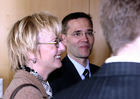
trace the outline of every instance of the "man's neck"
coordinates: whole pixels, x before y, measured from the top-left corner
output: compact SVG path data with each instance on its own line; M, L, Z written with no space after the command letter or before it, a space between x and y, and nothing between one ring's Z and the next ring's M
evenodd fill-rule
M114 56L123 56L136 57L140 57L140 37L137 38L137 39L132 42L128 44L124 47L118 51L117 55Z
M71 55L68 55L68 56L77 62L85 67L87 66L87 62L88 58L78 58Z

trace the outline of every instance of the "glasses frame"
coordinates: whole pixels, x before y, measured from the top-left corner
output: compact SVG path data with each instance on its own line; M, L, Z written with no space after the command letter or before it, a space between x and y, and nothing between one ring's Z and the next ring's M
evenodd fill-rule
M93 37L96 32L97 31L95 31L91 29L91 30L86 31L88 32L82 33L84 32L77 30L79 31L75 31L71 34L70 35L74 37L82 37L84 34L90 37L92 36ZM90 32L92 33L87 33Z
M45 42L38 42L37 44L41 45L44 44L54 44L58 49L59 45L59 44L62 40L59 38L58 37L55 41Z

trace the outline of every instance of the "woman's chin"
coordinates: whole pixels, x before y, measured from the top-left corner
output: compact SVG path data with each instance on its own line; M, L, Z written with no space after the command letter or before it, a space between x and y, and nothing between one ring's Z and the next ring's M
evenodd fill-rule
M55 69L60 68L62 67L62 65L61 61L57 63L55 67L57 68Z
M57 67L60 68L62 67L62 63L60 62Z

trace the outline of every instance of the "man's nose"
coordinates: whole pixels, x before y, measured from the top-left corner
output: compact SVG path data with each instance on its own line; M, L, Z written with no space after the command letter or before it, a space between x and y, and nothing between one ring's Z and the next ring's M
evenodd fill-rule
M82 33L82 39L85 41L89 40L88 39L88 37L86 33Z

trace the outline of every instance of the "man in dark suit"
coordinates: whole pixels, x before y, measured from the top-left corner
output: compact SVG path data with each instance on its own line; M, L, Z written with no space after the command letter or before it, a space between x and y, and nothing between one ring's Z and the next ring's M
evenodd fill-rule
M95 73L90 79L82 81L75 85L70 88L63 91L54 96L54 99L140 99L140 0L102 0L101 7L100 17L104 35L111 49L112 53L111 57L107 59L103 65L98 72Z
M92 49L94 42L94 35L93 24L91 18L88 14L81 12L76 12L68 15L62 20L62 34L63 42L67 49L67 55L62 61L62 66L61 68L56 70L52 73L50 75L48 79L49 82L53 92L53 95L62 90L69 87L86 78L88 78L99 69L99 67L93 64L90 64L88 58L92 50Z

